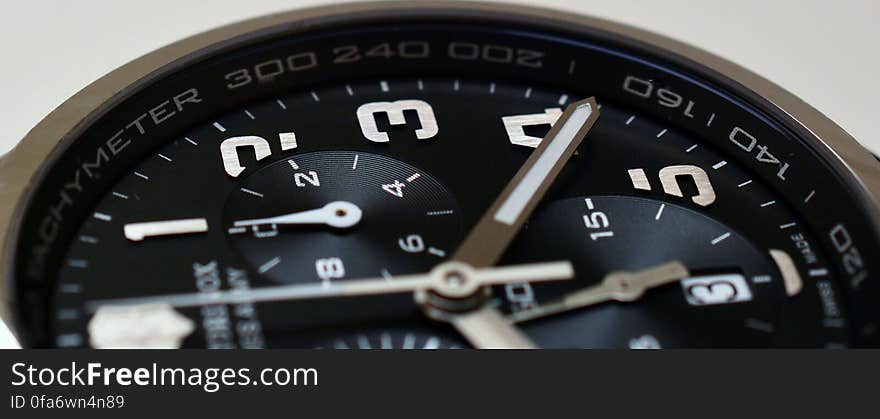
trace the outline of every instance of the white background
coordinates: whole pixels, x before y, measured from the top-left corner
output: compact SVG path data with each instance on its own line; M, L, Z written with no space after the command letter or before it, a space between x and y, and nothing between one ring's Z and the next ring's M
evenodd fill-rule
M650 1L621 0L508 0L514 2L551 7L603 17L641 27L685 41L734 61L766 77L796 94L830 117L875 152L880 152L880 132L876 102L880 89L880 55L877 44L880 39L880 2L872 0L676 0ZM28 0L5 3L0 21L0 153L6 152L34 125L52 109L84 86L127 61L181 38L224 24L250 17L298 7L334 3L326 0L169 0L133 1L105 0L47 1ZM0 347L10 346L10 339L0 329Z

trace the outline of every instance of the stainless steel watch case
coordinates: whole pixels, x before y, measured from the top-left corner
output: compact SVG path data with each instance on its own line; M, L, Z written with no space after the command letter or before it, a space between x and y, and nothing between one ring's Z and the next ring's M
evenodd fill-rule
M745 68L717 56L670 38L629 26L601 19L564 12L513 5L438 1L395 1L345 4L290 11L251 19L225 26L184 39L131 61L87 86L56 108L28 133L16 147L0 159L0 241L3 247L0 268L4 283L0 287L0 316L9 323L13 322L11 304L14 252L23 212L46 171L65 151L81 131L109 109L144 86L193 62L220 53L240 42L280 33L293 33L339 22L351 22L392 16L400 18L433 16L452 17L490 17L563 29L573 33L596 34L663 51L672 58L713 75L741 93L771 106L767 109L809 143L858 193L853 197L870 212L876 236L880 236L880 161L835 123L789 92Z

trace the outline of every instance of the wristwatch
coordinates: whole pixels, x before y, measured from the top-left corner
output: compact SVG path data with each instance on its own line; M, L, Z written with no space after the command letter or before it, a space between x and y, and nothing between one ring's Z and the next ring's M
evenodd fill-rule
M0 163L2 314L24 347L120 348L517 348L872 347L880 344L880 161L833 122L783 89L731 62L666 37L600 19L514 5L422 1L350 4L293 11L240 22L185 39L130 62L83 89L48 115Z

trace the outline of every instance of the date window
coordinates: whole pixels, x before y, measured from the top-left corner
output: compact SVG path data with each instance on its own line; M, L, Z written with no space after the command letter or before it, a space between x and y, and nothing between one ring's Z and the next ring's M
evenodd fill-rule
M680 281L686 300L690 305L699 306L725 304L744 302L752 300L752 294L746 280L742 275L734 274L729 274L725 275L720 275L693 277Z

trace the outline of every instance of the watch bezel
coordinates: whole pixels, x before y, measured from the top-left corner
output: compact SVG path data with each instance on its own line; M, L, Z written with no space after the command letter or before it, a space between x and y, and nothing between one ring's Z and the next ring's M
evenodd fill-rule
M14 246L23 213L45 171L67 149L82 130L118 103L152 82L193 62L213 56L241 43L279 33L294 33L337 23L392 17L400 18L434 16L472 17L487 16L555 28L578 34L598 34L662 51L687 66L700 69L744 97L769 105L766 110L806 140L814 143L816 151L859 192L855 197L869 213L876 235L880 235L880 161L833 121L783 88L740 66L708 52L658 34L602 19L560 11L513 5L442 1L396 1L346 4L290 11L241 21L190 37L159 49L127 63L87 86L60 105L35 126L14 149L0 158L0 201L14 204L0 207L0 241L3 247L0 275L5 279L0 289L0 319L11 320L10 297Z

